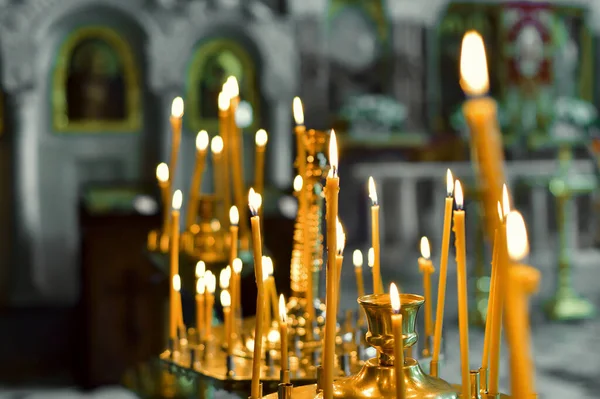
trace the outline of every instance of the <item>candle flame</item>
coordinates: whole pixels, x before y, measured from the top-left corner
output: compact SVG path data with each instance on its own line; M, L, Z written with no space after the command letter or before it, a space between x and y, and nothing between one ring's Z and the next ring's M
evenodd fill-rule
M231 297L229 291L225 290L222 290L220 294L220 300L223 307L230 307L231 305Z
M368 180L368 188L369 196L372 202L373 207L374 206L378 205L378 198L375 184L374 180L372 176L370 176Z
M336 177L338 173L337 171L338 167L338 149L336 135L333 129L331 131L329 143L329 161L331 168L328 174L332 177Z
M458 209L462 210L464 205L464 200L462 188L461 184L459 180L456 180L455 183L454 193L456 205Z
M229 110L231 97L228 92L229 88L226 82L223 86L223 90L219 93L218 98L218 107L220 111L225 111Z
M195 268L195 274L196 278L200 278L203 277L206 271L206 267L205 262L202 261L198 261Z
M205 284L204 277L202 276L199 278L198 279L196 285L196 291L198 295L203 295L205 292L206 287Z
M207 291L211 294L215 294L214 293L216 289L216 278L214 274L210 271L205 272L205 283Z
M364 260L363 259L363 255L361 250L357 249L353 251L353 263L356 268L361 268L363 265Z
M303 105L301 99L298 97L294 97L293 102L293 114L295 121L296 125L304 125L304 120Z
M182 203L183 198L181 190L176 190L173 195L172 204L173 211L174 210L180 210Z
M297 175L294 179L293 184L293 188L295 192L299 192L302 190L303 184L303 178L299 175Z
M156 169L156 176L158 181L162 183L168 182L169 178L169 168L167 164L163 162L158 165Z
M454 187L454 179L450 169L447 169L446 183L447 189L447 196L450 197L453 195Z
M469 31L464 36L462 42L460 60L460 75L461 77L460 84L465 94L474 96L487 94L489 87L488 72L485 48L483 40L480 34L475 31Z
M197 151L204 152L207 148L209 144L209 138L208 134L206 130L202 130L197 134L195 143Z
M529 246L526 225L522 215L517 211L511 211L506 217L506 235L508 255L514 261L519 261L528 255L529 251Z
M421 256L426 259L430 259L431 254L430 250L430 246L428 238L425 236L423 236L420 241L420 246Z
M228 93L231 98L239 96L239 85L237 80L235 76L229 76L226 82L227 85L228 83Z
M268 135L266 131L264 129L260 129L256 132L255 137L255 142L256 146L263 147L267 144L268 139Z
M503 215L506 219L506 217L510 212L511 211L510 206L510 201L508 191L506 184L503 185L502 200L502 205Z
M224 145L222 137L220 135L216 135L211 141L211 150L213 154L219 154L223 151Z
M368 249L367 262L369 267L373 268L375 260L374 248L372 247Z
M173 289L178 292L180 291L181 287L181 279L179 275L177 273L175 276L174 274L172 281Z
M243 263L241 259L239 258L235 258L232 263L232 265L234 273L239 274L241 273L243 267Z
M497 208L499 217L499 221L502 222L503 222L504 218L502 207L500 203L500 201L498 201L497 204Z
M264 256L262 256L262 275L263 281L266 281L269 277L269 266L271 265L268 259L268 257Z
M401 301L398 289L395 283L391 283L390 286L389 297L390 295L391 306L394 313L396 314L400 313L401 305Z
M251 212L253 216L257 216L260 205L262 201L262 199L258 197L258 194L254 191L255 190L251 187L249 191L248 198L249 207Z
M229 266L223 269L222 269L219 275L219 287L223 290L228 289L229 287L231 274L227 271L229 267Z
M229 217L231 225L237 226L239 222L239 213L238 209L235 205L231 207L229 211Z
M184 103L182 98L180 97L176 97L172 102L171 113L172 117L179 118L183 117L184 109Z
M271 257L265 256L262 257L263 263L263 272L267 274L269 276L273 275L274 271L274 265Z
M280 294L279 301L279 310L280 322L284 324L287 324L287 314L286 305L283 294Z
M344 230L342 225L338 218L336 218L336 248L338 255L342 255L344 249L346 238Z

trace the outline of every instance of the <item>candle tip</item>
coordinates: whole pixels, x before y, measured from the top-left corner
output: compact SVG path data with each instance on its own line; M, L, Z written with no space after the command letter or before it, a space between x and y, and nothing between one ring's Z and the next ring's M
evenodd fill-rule
M239 221L239 212L237 206L235 206L235 205L231 207L229 211L229 216L231 225L236 226L238 225Z
M168 182L169 178L169 168L167 164L163 162L159 164L158 163L156 170L156 176L158 181L162 183Z
M456 205L458 209L462 210L464 206L464 199L463 194L462 187L459 180L455 181L454 193Z
M337 141L335 132L332 128L331 130L329 144L329 161L331 168L330 172L331 177L337 177L338 171L337 172L338 166L338 154Z
M302 190L303 184L303 180L302 176L298 175L294 178L293 183L293 188L295 192L299 192Z
M268 257L264 256L263 255L261 259L262 263L262 275L263 281L266 281L268 278L270 274L269 273L269 268L270 264L268 259L270 259Z
M368 266L372 268L374 266L375 260L374 248L372 247L368 249L367 260Z
M197 150L202 152L206 151L207 148L209 144L209 138L208 134L206 130L203 130L199 131L196 137L195 145Z
M262 198L255 191L252 187L249 190L248 199L249 207L252 214L252 216L257 216L262 200Z
M353 263L355 267L359 268L363 266L363 261L364 263L362 251L358 249L355 249L353 253Z
M485 48L483 40L481 36L478 32L471 30L465 34L462 41L460 59L460 84L465 94L474 96L479 95L483 95L488 92L489 86L487 64Z
M502 204L503 216L506 218L508 214L509 214L511 210L510 207L510 200L507 187L506 184L503 184L502 195Z
M181 287L181 279L179 275L180 274L175 274L173 277L172 281L173 289L178 292L180 291Z
M274 265L271 257L267 256L263 256L262 258L263 268L263 272L268 276L272 276L274 272Z
M304 125L304 121L303 106L301 99L298 97L294 97L293 102L293 114L295 121L296 125Z
M279 301L279 311L280 321L284 324L288 323L287 322L287 313L285 300L283 294L280 294Z
M264 129L260 129L256 132L255 137L255 142L256 146L260 147L264 147L267 143L268 139L268 135L266 131Z
M203 295L205 292L206 286L204 276L199 277L196 284L196 293L200 295Z
M528 255L529 251L529 246L526 225L523 217L521 213L517 211L511 211L506 217L506 231L507 249L509 257L514 261L519 261Z
M175 210L180 210L182 203L183 198L181 190L176 190L173 195L172 204L172 208Z
M228 83L228 93L231 97L235 97L239 96L239 85L236 77L234 76L229 76L226 82L227 85Z
M242 270L243 266L243 263L241 259L239 258L235 258L232 263L233 270L236 274L240 274Z
M395 314L400 313L401 306L401 302L399 292L395 283L391 283L390 285L390 289L389 293L392 309Z
M454 189L454 179L450 169L447 169L446 183L447 189L447 195L448 197L452 197Z
M229 93L229 88L226 82L223 86L223 90L219 93L217 101L218 101L218 107L220 111L225 111L229 110L231 97Z
M207 291L211 294L215 293L216 287L216 277L211 271L207 271L205 274L205 278L204 278Z
M222 269L219 275L219 287L223 290L229 289L231 273L231 270L228 265L226 268Z
M204 261L201 260L197 262L195 269L195 274L196 278L200 278L203 277L206 271L206 266Z
M368 180L368 188L369 196L372 202L373 207L374 206L378 205L378 198L375 184L374 180L372 176L370 176Z
M184 103L182 98L180 97L176 97L172 102L171 113L172 117L179 118L183 117L184 109Z
M343 253L344 248L346 239L345 233L342 225L338 218L336 218L336 248L338 255L342 255Z
M222 290L220 294L220 300L223 307L230 307L231 305L231 297L229 291L225 290Z
M429 241L427 237L423 236L420 241L420 249L422 257L428 260L429 260L431 255L430 250L430 246Z
M211 150L213 154L219 154L223 151L224 145L222 137L220 135L216 135L211 141Z
M498 201L497 204L497 208L499 217L499 221L502 222L503 222L504 218L504 216L502 208L500 201Z

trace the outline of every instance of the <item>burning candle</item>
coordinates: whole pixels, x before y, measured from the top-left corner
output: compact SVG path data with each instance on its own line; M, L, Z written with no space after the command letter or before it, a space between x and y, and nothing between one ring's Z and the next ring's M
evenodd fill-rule
M402 325L403 323L403 318L401 312L401 302L398 290L395 284L391 282L390 289L390 298L392 310L392 314L391 318L392 322L392 330L394 338L394 365L396 388L396 399L406 399L406 391L404 377L404 356L403 333Z
M453 205L453 191L454 183L451 171L447 169L446 181L447 195L445 199L445 206L443 230L440 264L440 269L438 287L438 292L436 312L436 319L434 329L434 344L432 358L430 365L430 375L437 377L438 375L439 358L441 347L441 341L444 313L445 299L447 276L447 267L450 238L450 230L452 221Z
M230 355L232 354L233 346L233 335L231 331L232 320L231 319L231 297L229 291L225 290L222 290L220 296L221 304L223 309L224 321L225 339L226 337L227 354Z
M529 399L534 397L534 374L530 343L529 306L528 297L537 291L540 279L540 272L529 265L519 264L527 255L529 250L526 226L522 216L519 212L513 211L506 216L506 234L507 250L511 264L508 271L508 280L506 286L506 309L504 313L507 339L510 351L511 394L514 399Z
M234 156L233 152L232 137L232 130L230 124L230 98L229 87L226 82L223 86L223 90L219 94L218 98L219 118L219 134L223 139L224 151L222 156L223 158L223 169L224 203L225 209L230 209L232 199L231 190L231 170L230 170L232 163L231 161Z
M171 190L176 174L176 170L181 139L181 134L182 118L184 111L184 103L182 97L177 97L172 101L170 122L172 131L171 156L169 169L171 173Z
M273 261L271 257L263 257L263 269L265 273L267 286L265 287L268 292L270 303L270 312L272 319L278 314L279 306L278 308L277 292L274 277L273 275L274 271L274 266ZM270 323L268 325L270 328Z
M180 332L185 330L183 319L181 299L180 291L181 289L181 279L179 274L173 275L173 284L172 284L175 295L174 307L174 311L176 323L176 330L180 328Z
M243 264L240 258L235 258L232 263L233 274L232 278L235 282L232 301L235 297L235 304L234 302L235 309L234 318L236 321L234 324L234 332L237 336L237 320L240 319L242 314L241 309L241 275Z
M262 348L262 338L264 334L264 313L265 299L262 263L262 243L260 227L260 219L258 215L259 207L259 201L253 188L250 188L248 198L249 207L252 214L251 221L251 226L253 242L253 253L255 265L255 275L257 286L257 294L256 317L252 366L251 399L260 399L260 379Z
M230 233L230 243L229 264L233 267L234 260L237 258L238 250L238 233L239 213L238 208L234 205L229 209ZM231 307L234 321L237 319L238 310L237 285L239 281L235 272L232 273L231 286Z
M224 192L223 165L222 153L224 146L221 136L216 135L211 141L211 150L213 157L213 166L214 186L214 190L215 194L219 200L224 200L225 193Z
M455 242L456 252L457 274L458 303L461 365L462 389L462 398L471 398L469 358L468 319L467 285L466 270L466 253L465 230L465 213L463 209L464 203L463 193L460 182L456 179L455 186L455 197L457 209L454 213L453 221L454 221Z
M497 119L497 106L495 101L487 95L489 87L487 64L485 49L482 37L476 31L469 31L464 35L461 48L460 63L461 86L468 99L463 106L463 113L470 132L471 146L474 150L480 176L485 217L485 225L489 239L493 238L494 232L498 225L496 214L496 203L501 197L501 188L505 179L503 167L504 159L502 140Z
M336 224L336 241L337 239L336 248L336 271L337 275L336 286L336 291L338 295L336 299L336 316L339 309L339 303L341 292L340 287L340 283L341 273L343 262L343 252L345 245L346 238L345 233L343 227L338 218Z
M364 288L364 284L362 272L363 262L363 257L362 253L359 249L355 249L353 253L353 263L355 267L355 273L357 285L357 292L359 298L365 295Z
M172 229L170 247L170 280L174 281L175 277L179 272L179 230L180 210L182 203L182 192L178 190L174 193L172 202L171 223ZM177 295L173 286L170 291L171 309L173 316L170 325L170 337L175 339L177 335L177 325L179 321L177 317L176 305Z
M281 352L281 374L283 378L283 383L289 383L289 373L285 373L285 371L289 370L288 353L288 338L287 315L286 305L283 294L281 294L279 298L279 315L280 319L279 323Z
M295 130L297 142L297 164L298 174L303 177L305 176L306 164L306 154L305 149L304 136L306 132L306 128L304 124L304 120L303 107L302 103L299 97L295 97L293 100L293 114L295 121L296 125Z
M272 300L272 289L270 277L270 270L272 266L270 258L266 256L262 256L262 264L263 276L265 295L266 306L265 311L265 324L266 328L265 332L268 333L272 325L272 316L277 314L277 308L275 308L275 313L274 310Z
M198 211L198 199L202 181L202 177L206 160L206 152L209 142L208 133L204 130L202 130L197 134L195 143L196 145L196 157L194 169L190 188L189 199L187 214L187 221L186 225L188 229L195 223Z
M227 88L230 99L230 124L231 128L230 135L232 139L231 145L233 146L231 153L232 154L233 182L235 204L240 212L241 220L245 221L247 216L247 209L244 205L244 178L243 167L244 163L243 158L243 136L235 121L235 116L240 99L239 94L239 86L237 80L234 76L230 76L227 80ZM247 228L246 222L240 225L242 238L246 236Z
M325 193L326 201L327 253L328 251L326 279L326 321L324 341L323 370L323 395L324 399L333 399L333 381L335 353L336 319L336 303L338 296L336 291L337 283L336 261L338 202L339 188L337 143L335 133L332 129L329 144L329 162L331 166L326 181Z
M212 338L212 325L214 305L214 295L216 288L216 278L210 270L205 273L206 293L206 298L205 303L206 307L205 320L206 323L205 332L206 339L209 340Z
M489 384L489 394L499 394L499 388L500 347L501 343L502 318L507 280L508 264L506 243L506 218L510 211L510 205L508 191L504 184L503 190L502 201L503 223L499 223L497 262L497 277L494 289L494 297L492 302L491 325L491 330L489 340L489 363L490 361L489 369L490 373Z
M256 191L262 195L264 192L264 178L265 150L268 139L267 132L263 129L261 129L256 132L255 137L255 179L254 177Z
M432 262L430 258L430 246L427 237L422 237L420 243L421 256L418 260L419 269L423 276L423 284L425 303L425 349L427 353L430 353L430 339L433 335L432 305L431 286L431 275L435 270Z
M380 246L379 223L379 209L378 198L374 180L372 177L369 177L368 186L369 196L372 202L371 211L371 220L372 224L371 231L372 245L374 252L374 260L372 272L373 274L373 293L378 294L383 293L383 285L381 277L380 264Z
M206 284L205 283L204 277L206 270L205 263L202 261L198 261L196 265L195 271L196 279L197 279L196 284L196 327L198 335L200 338L205 325L204 318L205 309L204 306L204 300Z
M171 202L170 199L169 171L169 166L165 163L160 163L156 169L156 176L161 193L162 204L164 208L163 213L163 232L168 235L170 224L170 217L169 206Z

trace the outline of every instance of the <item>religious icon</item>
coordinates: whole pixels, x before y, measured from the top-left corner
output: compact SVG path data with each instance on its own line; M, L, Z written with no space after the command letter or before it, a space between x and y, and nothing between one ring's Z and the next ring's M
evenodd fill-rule
M137 131L141 126L141 106L139 76L134 58L134 53L127 42L116 31L102 27L90 27L79 29L72 33L63 44L57 57L53 83L53 108L55 130L59 132L80 132Z

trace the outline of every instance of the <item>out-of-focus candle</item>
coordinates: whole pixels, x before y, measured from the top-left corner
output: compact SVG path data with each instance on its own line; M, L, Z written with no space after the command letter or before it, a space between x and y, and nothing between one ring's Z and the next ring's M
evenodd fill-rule
M196 137L196 159L190 188L186 227L189 229L196 221L198 210L198 199L202 181L202 177L206 161L206 154L209 143L209 139L208 134L205 130L201 130Z
M234 324L234 332L237 337L239 332L238 327L238 323L241 323L242 316L241 299L241 274L243 266L242 260L239 258L235 258L232 263L232 267L233 271L232 281L235 281L235 287L232 295L235 299L235 308L236 312L233 315L235 321Z
M184 103L182 97L177 97L172 101L170 122L172 131L171 153L169 171L170 169L171 179L170 192L176 176L176 170L178 161L178 157L181 139L181 133L182 119L184 112Z
M392 314L391 318L392 322L392 328L394 339L394 365L396 388L396 399L406 399L406 392L404 376L404 356L403 333L402 325L403 323L403 318L400 312L401 308L401 302L399 293L396 286L393 282L390 286L390 298L392 309Z
M506 286L506 308L504 312L507 339L510 351L511 389L511 396L516 399L529 399L534 397L534 374L530 343L530 330L528 297L539 289L540 272L529 265L519 264L527 255L529 250L526 226L521 214L514 211L508 214L506 220L506 231L507 249L511 264L508 271L508 280Z
M261 129L256 132L255 137L255 179L254 177L255 185L255 189L260 195L264 194L265 154L265 150L268 139L267 132L263 129Z
M179 331L185 331L182 310L181 297L180 293L181 287L181 279L178 273L173 278L173 289L175 293L175 301L174 308L175 312L176 326L177 324L176 330L179 329Z
M231 329L232 324L231 313L231 297L229 291L223 290L220 295L221 304L223 309L224 319L224 326L226 342L227 350L227 354L231 356L233 349L233 335Z
M195 271L196 281L196 325L197 332L199 337L201 337L205 326L204 317L205 310L204 305L204 300L206 284L205 285L204 275L206 271L205 263L203 261L199 261L196 265Z
M297 164L298 174L303 177L305 177L306 163L306 155L305 148L304 137L306 130L304 123L304 119L303 106L301 101L299 97L295 97L293 100L293 114L295 121L296 125L295 130L297 142Z
M279 317L280 319L279 324L281 352L281 368L283 380L282 383L288 383L290 382L288 373L285 373L285 371L289 370L288 353L288 336L287 319L287 315L286 304L282 293L279 298Z
M238 250L238 235L239 211L235 205L229 209L230 235L231 244L230 242L229 264L233 267L234 260L237 258ZM239 310L238 308L239 304L237 295L238 291L237 285L240 284L237 273L233 270L231 281L231 306L232 318L234 321L234 333L235 331L235 326Z
M235 120L235 116L240 100L239 85L237 79L233 76L229 76L226 83L228 92L230 99L230 117L232 145L232 157L231 161L233 170L232 174L235 204L240 212L240 220L244 221L240 225L240 233L242 237L247 237L247 225L246 221L248 208L244 204L245 200L244 197L245 191L243 165L244 165L243 140L243 136L242 131L238 127Z
M427 237L422 237L420 243L421 256L418 260L419 269L423 276L423 284L425 303L425 349L427 353L430 353L430 339L433 335L432 305L431 286L431 275L435 270L432 262L430 258L430 246Z
M233 133L230 121L231 117L230 108L230 99L229 86L226 82L218 96L219 120L219 135L223 138L224 150L222 156L223 160L222 169L224 192L224 208L228 210L231 206L232 200L231 176L232 158L234 157L233 142L234 138L232 137Z
M378 198L374 180L371 176L368 180L368 186L369 196L372 202L371 211L371 231L372 245L374 252L374 262L372 271L373 275L373 290L375 294L383 293L383 285L381 277L380 264L380 244L379 221L379 209Z
M170 244L170 280L174 282L175 276L179 274L179 230L180 210L182 203L182 194L180 190L177 190L173 195L171 216L172 220L171 224L172 228ZM174 309L173 318L171 322L170 332L171 338L175 339L177 335L177 326L179 322L176 308L177 294L173 285L170 291L171 305L172 312Z
M355 267L355 271L357 286L357 292L359 298L365 295L364 288L364 284L362 272L363 262L363 257L362 252L357 248L353 253L353 264Z
M216 288L216 276L210 271L205 272L206 294L205 303L206 307L205 320L205 336L207 341L211 340L212 336L212 325L214 305L214 295Z
M447 267L450 238L450 230L452 222L453 204L453 198L454 180L449 168L446 175L446 191L444 219L443 228L440 264L440 269L438 285L438 291L436 313L436 318L434 328L434 342L432 358L430 365L430 375L437 377L438 375L439 359L441 347L441 342L445 303L445 299L447 279Z
M223 141L222 137L217 135L212 138L211 143L211 149L213 160L214 191L216 196L219 201L223 201L225 196L223 160L222 154L224 147ZM224 215L222 206L219 209L219 216L220 220Z
M469 359L468 315L466 264L465 220L465 213L463 209L464 201L461 185L457 179L455 186L455 197L457 209L454 213L454 227L456 252L457 274L458 302L461 367L462 389L462 398L471 398Z
M171 202L169 178L169 166L165 163L160 163L157 167L156 172L156 176L159 186L161 193L163 208L163 233L168 235L170 226L170 208Z

